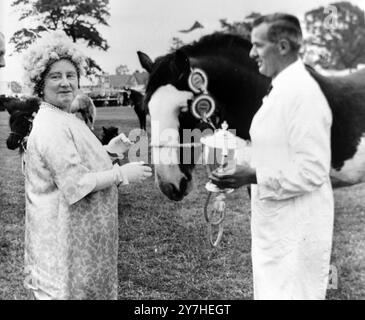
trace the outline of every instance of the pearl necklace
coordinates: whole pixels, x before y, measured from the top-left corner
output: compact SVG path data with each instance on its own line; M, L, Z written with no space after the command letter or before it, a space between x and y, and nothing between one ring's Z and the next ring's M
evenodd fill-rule
M50 109L58 112L62 112L64 114L70 114L66 111L65 111L54 105L44 101L43 100L40 106L41 109Z

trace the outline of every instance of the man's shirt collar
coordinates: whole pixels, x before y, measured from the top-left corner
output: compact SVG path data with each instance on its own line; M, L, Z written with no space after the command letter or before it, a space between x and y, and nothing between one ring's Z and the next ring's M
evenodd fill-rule
M297 59L297 60L288 66L279 73L272 81L272 85L273 87L277 87L282 86L282 85L287 86L293 78L300 76L300 75L305 69L304 65L301 59Z

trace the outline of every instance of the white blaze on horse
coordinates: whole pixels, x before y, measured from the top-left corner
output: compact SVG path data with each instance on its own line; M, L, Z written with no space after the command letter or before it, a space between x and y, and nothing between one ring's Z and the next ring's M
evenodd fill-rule
M186 108L188 96L182 96L181 107L169 104L171 95L182 95L181 91L191 91L188 81L193 68L203 69L209 80L207 89L216 104L216 109L210 119L217 129L226 120L230 129L235 129L237 136L245 140L250 140L249 130L253 116L259 108L270 84L270 80L259 73L256 63L249 58L251 43L237 36L218 33L204 37L199 41L182 47L177 51L158 58L154 62L144 53L138 52L141 65L150 75L146 90L145 104L150 109L151 121L153 154L160 159L167 154L177 162L166 164L160 163L156 165L156 177L161 191L169 198L176 201L183 199L192 189L193 179L194 161L187 163L180 161L185 148L182 135L183 129L204 128L199 120ZM350 185L365 182L365 70L341 77L324 77L308 66L310 73L320 86L330 105L333 115L331 146L332 152L332 175L335 186ZM176 133L169 136L170 148L160 139L161 132L167 132L171 130ZM167 86L172 85L175 90Z

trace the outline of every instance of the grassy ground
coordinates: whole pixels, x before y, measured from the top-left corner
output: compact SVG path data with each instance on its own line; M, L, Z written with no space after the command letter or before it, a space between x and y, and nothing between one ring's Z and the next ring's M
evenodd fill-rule
M229 195L227 216L225 220L225 230L220 247L216 249L211 248L207 239L202 210L206 194L204 184L207 178L204 169L200 167L197 171L196 188L186 199L179 203L170 202L158 191L152 178L144 184L120 187L119 208L120 234L119 269L119 299L252 299L252 280L250 254L249 204L247 194L243 188ZM22 284L24 221L24 186L19 154L6 149L5 141L8 135L8 116L6 112L0 112L0 299L26 299L26 293ZM361 185L336 191L336 212L332 264L336 268L338 276L337 289L328 290L328 299L365 299L365 205L364 201L365 185ZM138 126L138 121L132 109L121 108L99 108L95 134L101 135L101 126L115 126L127 133Z

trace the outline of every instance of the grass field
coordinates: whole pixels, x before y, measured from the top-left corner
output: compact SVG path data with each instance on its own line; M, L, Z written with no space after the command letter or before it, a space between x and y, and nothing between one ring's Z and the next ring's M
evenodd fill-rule
M202 213L205 198L207 194L204 187L207 178L204 168L199 167L196 174L196 188L186 199L178 203L170 202L159 192L152 179L138 185L120 187L119 208L119 299L252 299L252 281L250 251L250 208L247 194L244 189L238 190L229 196L223 239L219 247L215 249L211 248L206 236L206 227ZM24 211L24 185L19 154L7 149L5 143L8 133L8 114L0 111L0 299L26 299L26 293L23 287ZM338 277L337 289L328 290L328 299L365 299L365 184L335 191L336 207L332 265L336 268ZM101 127L114 125L126 133L139 126L133 108L119 108L99 108L95 129L98 136L101 132Z

